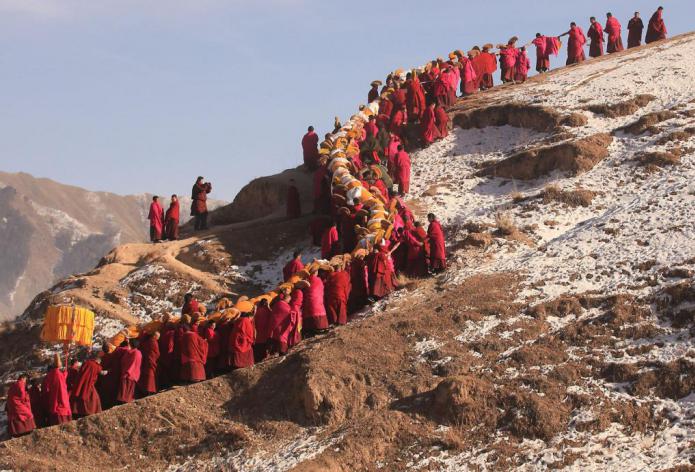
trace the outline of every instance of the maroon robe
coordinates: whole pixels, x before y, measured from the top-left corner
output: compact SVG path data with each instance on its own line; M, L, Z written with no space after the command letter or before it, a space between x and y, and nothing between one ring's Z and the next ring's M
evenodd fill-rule
M423 140L426 145L430 144L440 137L436 124L435 112L431 107L427 107L422 117L421 122L421 135Z
M647 32L645 38L645 43L649 44L649 43L661 40L666 39L667 35L667 32L665 24L662 18L662 10L657 10L652 16L648 24Z
M42 427L46 426L47 422L46 405L41 391L40 384L38 384L29 386L28 392L30 397L31 407L35 423L38 427Z
M607 46L607 53L613 53L623 51L624 49L621 36L621 25L619 21L615 17L611 17L607 19L605 31L608 35Z
M289 346L287 334L290 330L292 307L288 303L283 300L278 300L273 303L268 325L268 339L270 350L276 353L283 354L287 352Z
M171 386L176 378L177 374L174 370L175 363L173 358L174 354L174 348L176 331L173 326L167 326L161 333L158 343L160 356L157 365L157 378L159 388L166 388Z
M641 45L642 35L644 29L644 25L642 19L633 17L629 22L627 27L628 31L628 48L637 47Z
M286 210L286 214L288 218L299 218L301 215L301 205L299 191L295 185L289 185L287 191Z
M480 63L479 68L483 71L480 84L483 90L491 88L494 86L494 80L493 75L496 70L498 65L497 58L494 54L484 51L478 56L477 61Z
M101 399L102 407L108 409L116 404L116 398L120 381L120 362L123 351L118 349L110 353L105 353L102 359L102 369L107 371L106 375L100 377L97 384L97 388Z
M163 229L164 216L164 212L161 206L158 202L153 201L150 206L148 217L150 221L150 237L151 241L158 241L162 239Z
M42 391L47 408L48 420L48 425L56 425L65 423L71 420L71 414L69 395L67 387L67 372L53 367L47 374L43 381Z
M321 330L329 328L324 302L324 285L322 280L316 275L311 275L306 279L311 285L303 290L304 296L302 306L303 325L306 330Z
M536 71L539 72L546 71L550 69L550 52L548 51L547 44L548 38L545 36L541 36L534 39L532 43L536 48Z
M131 347L120 347L116 350L122 350L120 366L121 370L120 382L116 399L119 403L129 403L135 400L135 387L140 377L142 361L142 355L139 350Z
M409 185L411 169L411 163L409 155L405 151L401 150L396 154L394 162L394 174L395 180L399 187L399 191L406 195L409 191Z
M95 414L102 411L102 407L100 398L96 388L96 384L102 369L101 363L89 358L81 367L77 381L72 391L71 402L72 414L79 416L86 416Z
M22 378L13 383L9 389L5 407L7 414L8 428L8 432L11 437L17 437L29 433L34 430L36 426L31 408L31 402L30 397L26 390L26 379Z
M271 310L268 306L258 305L256 311L254 318L254 323L256 331L256 334L254 342L254 358L255 362L260 362L268 356L269 350L268 342L272 328L271 323Z
M166 239L171 240L177 240L179 235L179 227L180 215L179 204L178 200L171 203L165 215L165 220L164 224L165 234Z
M444 234L440 222L435 220L430 223L427 232L430 248L430 267L435 270L442 270L446 269L446 258Z
M294 258L285 265L283 269L283 281L285 282L289 280L292 276L302 270L304 266L301 260Z
M417 76L412 76L414 77L406 81L406 87L407 91L406 96L406 104L408 116L412 119L415 118L419 120L425 110L426 106L425 92Z
M589 52L589 56L593 58L602 56L604 53L604 38L603 36L604 32L601 24L596 20L590 27L587 32L587 37L591 40Z
M436 107L434 111L435 115L435 121L438 132L441 138L444 138L448 136L448 124L449 118L444 108L440 107Z
M586 42L586 38L582 30L578 25L569 30L569 37L567 49L568 58L567 59L566 65L581 63L585 60L585 56L583 47Z
M324 294L325 298L325 305L328 319L331 324L336 324L343 325L347 323L347 307L350 291L350 274L344 270L338 270L329 274L326 281Z
M318 163L319 157L318 147L319 139L318 135L313 131L306 133L303 137L301 143L303 151L303 160L304 164L311 168L312 168Z
M152 335L147 335L145 339L140 343L139 348L142 354L142 360L140 377L137 384L141 392L145 394L152 394L157 392L157 367L160 356L160 352L158 340Z
M378 87L372 87L368 93L367 102L368 103L370 103L375 100L379 98L379 92Z
M198 382L206 379L205 365L207 360L208 346L207 341L200 337L198 333L193 329L183 334L181 342L181 371L180 376L181 380L188 382Z
M253 347L255 336L255 331L252 314L242 314L242 316L235 321L229 339L229 349L232 355L232 366L235 368L242 368L254 365Z
M382 298L390 294L394 289L394 276L388 254L382 246L377 252L371 253L368 260L369 272L369 279L370 295L376 298Z
M427 275L428 269L427 265L430 255L429 243L426 231L421 227L417 227L412 230L405 231L405 243L407 247L407 256L406 271L409 276L418 277L423 277Z

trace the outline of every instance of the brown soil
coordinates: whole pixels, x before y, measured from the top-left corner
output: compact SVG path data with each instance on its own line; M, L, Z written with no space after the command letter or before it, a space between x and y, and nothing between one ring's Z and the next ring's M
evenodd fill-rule
M673 165L679 165L681 162L681 155L680 150L676 148L668 152L655 151L642 153L635 157L640 166L649 167L657 167L661 168Z
M655 125L664 121L678 117L675 113L669 110L664 110L662 111L650 113L643 116L633 123L615 130L616 132L621 131L635 135L639 135L644 133L653 129L658 133L658 129L655 129Z
M647 105L657 98L647 94L640 94L633 98L619 103L607 105L606 104L598 105L592 105L586 108L590 111L594 113L603 115L609 118L612 118L631 115Z
M463 246L467 246L484 248L492 244L493 238L490 233L469 233L463 242Z
M689 127L682 130L677 130L669 133L663 136L657 140L657 144L664 145L676 141L686 141L692 137L695 133L695 127Z
M582 206L583 207L589 207L591 204L593 199L596 195L596 193L586 189L578 188L571 190L563 190L553 184L549 186L546 186L539 196L544 203L557 202L565 204L574 207Z
M608 147L612 142L613 138L609 134L601 133L589 137L551 147L543 147L524 151L496 163L478 172L478 176L491 176L525 180L535 179L555 171L561 171L574 176L588 171L601 161L608 156Z
M587 123L587 118L579 113L564 116L549 108L515 103L504 105L479 108L453 114L453 124L464 129L483 128L490 126L503 126L507 125L522 128L532 129L542 132L552 132L562 125L573 127L582 126Z
M685 359L680 359L669 363L657 363L654 368L638 375L630 390L631 394L641 396L647 396L652 394L658 397L678 400L690 394L695 388L695 362Z

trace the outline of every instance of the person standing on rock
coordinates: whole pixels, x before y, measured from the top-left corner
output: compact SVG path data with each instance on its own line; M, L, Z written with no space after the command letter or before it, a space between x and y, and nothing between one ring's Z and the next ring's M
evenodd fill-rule
M164 213L159 201L159 196L153 196L149 211L148 218L150 222L150 240L155 243L161 241L163 232Z
M48 424L49 426L61 424L69 422L72 418L72 414L70 406L69 393L67 387L67 370L63 369L59 354L56 354L53 365L48 372L44 380L42 387L45 402L47 406Z
M102 371L102 367L99 357L94 354L82 364L76 383L71 393L71 409L74 416L76 418L92 415L102 411L102 407L100 398L96 388L96 383Z
M295 274L302 270L304 267L302 260L302 253L299 251L295 251L293 254L293 258L284 266L283 271L283 281L286 282Z
M624 49L621 36L621 25L617 18L615 17L609 12L607 16L605 32L608 36L607 46L607 50L608 54L623 51Z
M653 42L666 39L667 35L667 30L664 22L662 17L664 8L660 6L657 10L652 16L649 22L647 31L645 39L645 43L649 44Z
M14 438L28 434L33 431L36 427L31 407L30 397L26 388L28 377L24 372L10 387L7 396L5 408L7 414L8 430L9 436Z
M178 240L180 215L178 198L176 194L171 196L170 205L165 215L164 221L165 235L166 239L172 241Z
M446 255L444 234L440 223L433 213L429 213L427 217L429 222L427 233L430 249L430 270L434 273L438 273L444 271L446 268Z
M294 219L301 217L301 204L299 191L297 187L294 179L290 179L287 191L286 204L286 214L287 218Z
M537 33L535 39L531 42L536 48L536 72L541 73L547 72L550 68L550 53L547 46L548 44L548 38L540 33Z
M199 176L196 181L192 189L192 193L191 197L192 201L191 205L191 216L194 216L194 228L196 231L209 229L207 220L208 216L207 201L207 195L212 191L212 184L204 181L204 177Z
M570 30L558 36L558 38L565 36L569 36L567 51L568 55L566 65L578 64L585 60L585 54L583 48L586 42L586 37L581 27L577 26L575 22L570 23Z
M318 165L319 155L318 148L319 138L313 126L309 126L307 132L303 137L301 143L303 151L303 161L308 170L314 170Z
M635 12L634 16L629 22L627 28L629 33L628 36L628 48L632 48L637 47L641 45L642 35L644 29L644 25L639 12Z
M136 385L141 375L142 355L140 351L137 347L138 344L136 339L126 339L121 346L116 351L121 350L120 359L120 380L116 402L123 404L133 402L135 398Z
M591 41L589 49L589 56L593 58L599 57L604 54L604 31L602 25L597 21L595 17L590 17L590 26L587 32L587 36Z

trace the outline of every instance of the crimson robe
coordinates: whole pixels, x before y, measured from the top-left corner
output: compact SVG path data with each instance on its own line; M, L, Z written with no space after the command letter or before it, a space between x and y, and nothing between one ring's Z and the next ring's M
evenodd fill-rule
M547 47L547 37L541 36L534 39L532 43L536 48L536 71L541 72L546 71L550 69L550 54Z
M448 136L448 123L449 119L448 115L445 110L441 107L437 107L434 111L435 115L435 121L438 132L441 138L444 138Z
M305 134L302 139L301 143L303 151L303 161L306 166L312 168L318 163L319 157L318 147L319 139L318 135L314 131L310 131Z
M288 218L299 218L301 215L301 208L300 195L298 190L295 185L288 186L286 204L286 214Z
M199 303L195 298L191 298L190 301L184 303L182 307L182 315L192 315L197 312L199 311Z
M392 113L394 109L394 105L392 101L387 98L383 98L380 102L379 107L379 115L386 118L386 120L390 120Z
M106 375L100 377L97 384L97 388L101 399L102 407L106 409L115 405L120 381L121 371L120 365L122 350L117 349L110 353L105 353L102 359L102 369L108 371Z
M71 412L69 395L67 387L67 371L56 368L52 368L47 374L44 379L42 389L45 403L47 407L48 421L48 425L55 425L65 423L71 420Z
M411 119L414 117L420 118L424 112L426 107L426 102L425 93L418 77L415 74L412 78L406 81L406 103L408 115Z
M242 368L254 365L253 347L255 336L255 330L252 316L249 314L242 314L242 316L235 321L229 339L229 349L232 355L232 364L234 368Z
M121 371L120 383L116 400L122 403L129 403L135 400L135 388L141 374L142 356L141 352L137 349L129 347L120 347L116 350L122 350L120 367Z
M645 43L649 44L649 43L661 40L666 39L667 35L667 30L664 22L662 18L662 10L657 10L652 16L648 24L647 32L645 38Z
M39 427L45 427L47 422L46 405L41 391L40 384L29 386L28 392L30 397L31 407L35 423Z
M508 45L504 48L500 49L500 62L503 82L510 82L514 80L514 70L519 52L517 48L511 45Z
M175 337L176 333L175 329L170 325L165 328L161 333L158 343L160 356L157 365L157 377L159 388L166 388L171 386L177 377L177 370L175 373L174 366L178 363L175 363L173 358L174 352Z
M157 368L160 355L159 342L151 335L149 335L140 343L139 348L142 354L142 360L140 376L137 384L141 392L148 394L152 394L157 392Z
M402 106L406 104L406 90L399 88L393 92L390 97L391 101L393 102L393 106L394 110L399 110Z
M430 252L429 243L426 231L421 227L417 227L410 230L405 230L405 243L407 247L407 256L406 271L409 276L419 277L423 277L427 275L427 262L430 256Z
M389 126L389 131L394 134L398 135L399 137L403 137L404 128L407 122L407 118L404 110L399 108L393 114Z
M208 348L207 341L202 338L195 330L184 332L181 342L181 380L188 382L198 382L206 379L205 365L207 360Z
M642 19L633 17L629 22L627 27L628 31L628 48L637 47L641 45L642 35L644 29L644 25Z
M409 186L411 167L411 163L409 155L404 151L399 151L396 155L394 165L395 163L394 173L395 179L399 186L399 191L406 195L409 191Z
M74 415L85 416L95 414L102 411L102 407L100 398L96 388L96 384L102 369L101 363L89 358L81 367L77 381L72 391L71 400L71 409Z
M621 35L621 25L616 17L611 17L607 19L605 31L608 35L607 48L607 52L610 53L619 52L624 50Z
M304 297L302 307L302 323L306 330L320 330L328 328L328 324L324 302L324 282L315 274L310 276L307 280L311 285L303 290Z
M343 325L347 323L347 307L350 291L350 274L344 270L338 270L329 274L325 286L325 303L328 319L331 324L338 324Z
M378 133L378 127L375 121L369 121L365 126L364 128L368 137L371 136L375 137Z
M604 52L604 38L603 36L604 32L601 24L596 20L590 27L587 32L587 37L591 40L589 52L589 56L594 58L602 56Z
M394 289L394 276L391 263L390 263L388 254L383 247L376 252L369 255L368 262L370 295L376 298L382 298L391 293Z
M426 145L430 144L440 137L440 135L436 125L435 114L434 110L430 107L427 107L422 117L421 122L421 131L423 140Z
M31 408L31 400L29 395L26 390L26 380L22 378L13 383L9 389L5 407L7 414L8 428L8 432L11 437L17 437L29 433L34 430L36 426Z
M514 74L514 78L515 82L525 82L528 76L528 72L531 66L530 61L525 51L518 50L519 52L515 66Z
M287 352L288 348L289 333L291 328L291 316L292 309L290 305L283 300L277 300L272 307L268 326L269 330L269 338L272 352L283 354Z
M329 259L338 253L339 249L339 238L337 229L335 226L331 226L326 229L322 237L321 246L321 257L324 259Z
M150 221L150 237L151 241L157 241L162 239L163 228L164 214L163 210L161 206L158 202L153 201L150 206L148 217Z
M177 240L179 235L180 208L178 200L171 203L165 215L164 227L166 239L171 240Z
M232 367L233 359L229 345L229 341L232 329L233 329L233 322L229 321L224 321L218 326L217 330L220 348L217 363L217 369L225 371Z
M255 362L259 362L265 359L268 354L268 345L267 345L272 327L271 326L271 309L267 306L258 305L256 311L254 318L254 322L256 333L254 344L254 356Z
M221 353L221 338L217 329L214 329L210 325L203 327L202 325L199 331L200 336L208 342L208 352L205 367L207 378L212 378L214 375L218 366L219 357Z
M483 51L479 56L483 73L481 83L481 89L487 89L492 88L494 84L493 74L497 69L498 64L496 55L488 52Z
M430 267L435 270L442 270L446 269L446 258L444 234L440 222L435 220L430 223L427 232L430 248Z
M284 266L283 271L283 281L286 282L295 274L302 270L303 270L304 266L301 260L295 258L290 261Z
M582 30L578 25L570 29L568 43L567 52L568 56L566 64L567 65L575 64L583 62L585 58L583 47L586 42L586 38Z
M302 319L303 291L299 289L294 289L291 294L291 300L290 305L291 309L290 318L290 322L287 341L289 348L297 344L301 341Z

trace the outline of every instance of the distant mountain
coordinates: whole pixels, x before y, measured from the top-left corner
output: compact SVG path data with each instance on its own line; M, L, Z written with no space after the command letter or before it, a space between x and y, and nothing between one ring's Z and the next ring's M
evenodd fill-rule
M100 258L114 247L124 243L145 241L148 236L147 211L151 195L146 194L125 196L104 192L95 192L22 173L13 174L0 172L0 320L12 319L21 313L36 294L66 276L92 269ZM187 190L180 193L184 195L181 201L182 217L187 218L190 201ZM224 202L210 201L210 207L216 208Z

